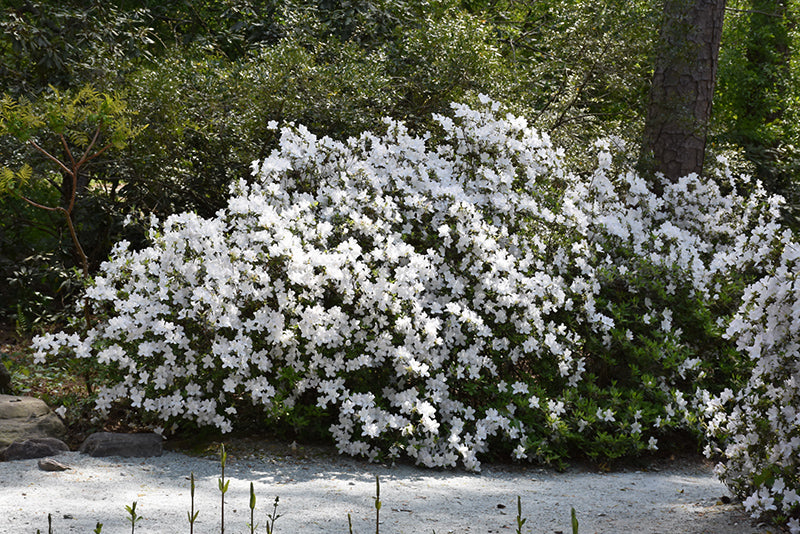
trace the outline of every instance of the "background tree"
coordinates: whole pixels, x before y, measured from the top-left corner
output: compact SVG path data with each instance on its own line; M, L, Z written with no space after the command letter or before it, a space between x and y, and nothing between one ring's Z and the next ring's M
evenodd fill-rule
M787 218L797 227L798 221L797 210L800 200L797 177L800 172L800 153L796 145L798 133L798 104L800 100L800 85L797 78L797 65L796 4L788 0L734 0L729 3L720 57L720 65L715 105L713 142L740 154L738 165L745 171L760 179L771 192L783 194L788 200Z
M602 137L612 137L624 140L632 147L640 144L652 71L653 40L658 31L661 15L658 3L651 0L553 0L530 2L514 0L463 0L466 9L481 16L497 36L497 45L516 84L508 103L516 111L530 118L537 127L547 132L570 153L572 147ZM575 153L572 159L579 166L585 161L585 154Z
M646 118L640 168L658 172L673 181L692 173L700 174L703 169L707 135L711 114L725 6L725 0L665 0L662 23L656 50L656 57L650 93L650 100Z
M0 88L13 96L33 96L51 87L76 89L89 81L102 88L119 81L126 71L117 69L123 62L130 65L152 58L153 32L148 22L148 13L140 8L123 10L113 3L79 0L64 2L21 0L3 1L0 22Z
M702 2L638 0L434 0L426 3L413 0L220 0L188 1L7 0L0 9L0 88L12 97L35 100L52 86L75 92L89 82L103 93L125 92L134 127L148 126L148 134L136 137L125 149L106 154L91 163L92 188L87 189L74 214L91 267L107 256L110 242L125 238L138 246L144 244L144 226L122 228L122 220L131 214L140 221L188 210L208 217L224 206L230 182L250 178L250 162L268 154L278 143L269 121L304 123L315 133L343 140L362 131L380 129L384 115L405 120L413 132L431 130L431 114L446 112L452 101L476 103L478 93L486 93L552 136L578 170L591 171L582 146L600 136L625 141L629 150L616 161L634 162L640 154L658 36L664 10ZM762 62L743 45L757 22L749 16L757 0L731 0L738 26L727 25L718 98L722 104L714 125L714 151L738 149L752 171L757 153L770 154L762 171L781 171L773 191L786 193L796 183L791 154L797 135L796 60L793 45L794 0L787 0L783 24L791 43L772 85L755 67ZM14 197L0 198L0 301L18 302L22 290L50 278L35 297L59 292L64 277L51 276L54 265L63 265L65 274L76 262L63 221ZM16 169L34 161L26 147L7 136L0 139L0 166ZM744 108L750 89L735 76L749 72L753 83L762 83L765 102L779 104L780 112L754 113ZM58 190L36 181L28 183L29 193L48 205L60 204ZM683 28L675 23L675 40L683 43ZM753 149L741 149L750 130ZM670 117L664 106L654 117ZM776 17L758 23L765 29ZM771 42L754 35L752 43Z
M78 235L73 216L78 198L88 189L91 178L86 168L95 160L111 149L121 149L142 130L131 126L130 114L124 101L118 97L98 92L89 85L76 93L53 91L37 101L15 100L6 96L0 103L0 135L10 135L35 150L45 163L55 167L55 173L41 168L41 174L35 175L33 167L27 164L15 172L7 167L0 168L0 193L10 193L34 207L63 215L84 277L89 277L89 262ZM47 205L27 195L24 187L33 179L37 179L59 191L60 201L57 205ZM49 146L45 141L47 137L51 137Z

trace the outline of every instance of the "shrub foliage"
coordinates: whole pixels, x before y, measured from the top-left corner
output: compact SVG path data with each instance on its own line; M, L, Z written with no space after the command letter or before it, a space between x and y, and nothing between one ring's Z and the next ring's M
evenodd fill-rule
M579 453L603 460L657 448L678 432L699 438L704 430L729 460L722 477L744 492L756 487L758 504L797 516L797 338L797 243L777 224L781 199L769 198L756 183L744 197L723 167L715 181L691 177L657 186L664 194L656 196L645 179L615 166L608 143L599 142L586 153L597 161L591 173L573 174L549 139L483 96L479 106L454 105L451 116L435 116L440 128L416 137L400 122L387 120L384 131L338 142L291 123L280 128L280 145L267 159L253 164L254 182L237 182L226 207L208 219L188 212L152 223L152 245L139 251L120 242L86 294L101 314L90 331L44 335L34 341L40 357L62 352L99 362L114 378L97 396L101 413L125 398L160 425L214 425L225 431L254 418L268 425L284 420L298 427L325 424L341 452L375 458L408 457L422 465L479 468L482 457L498 454L554 463Z

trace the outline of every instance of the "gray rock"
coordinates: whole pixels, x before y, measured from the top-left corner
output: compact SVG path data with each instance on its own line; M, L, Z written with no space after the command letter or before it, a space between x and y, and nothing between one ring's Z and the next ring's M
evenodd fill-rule
M161 456L163 449L162 437L154 433L147 433L131 434L103 432L99 432L91 435L83 442L79 449L81 453L88 454L93 457L119 456L124 457L140 457Z
M49 458L45 458L38 461L38 466L40 470L45 471L52 472L56 472L63 471L71 469L71 468L55 460Z
M50 412L49 408L43 400L37 398L11 395L0 395L0 419L26 418L43 416Z
M11 375L2 362L0 362L0 393L8 394L12 393L11 379Z
M40 458L57 455L65 451L69 451L69 447L62 441L55 438L34 438L23 440L13 442L0 453L0 459L6 461Z
M0 448L5 447L16 441L33 438L56 437L62 437L65 433L65 427L61 420L42 400L31 397L4 395L0 395Z

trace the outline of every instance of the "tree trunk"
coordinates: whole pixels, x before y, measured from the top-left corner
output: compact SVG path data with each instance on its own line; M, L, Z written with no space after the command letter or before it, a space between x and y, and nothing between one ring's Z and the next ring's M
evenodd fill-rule
M665 0L661 30L656 51L656 58L650 94L650 100L643 139L643 149L639 164L643 173L659 172L672 182L691 173L701 174L703 168L707 131L710 118L724 14L725 0Z

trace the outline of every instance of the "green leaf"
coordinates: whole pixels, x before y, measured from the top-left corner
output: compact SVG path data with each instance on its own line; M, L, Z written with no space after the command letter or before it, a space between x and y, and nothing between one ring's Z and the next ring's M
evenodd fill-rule
M574 507L572 507L571 510L571 520L572 530L573 534L578 534L579 525Z

